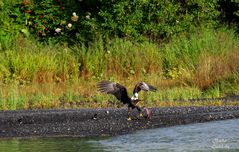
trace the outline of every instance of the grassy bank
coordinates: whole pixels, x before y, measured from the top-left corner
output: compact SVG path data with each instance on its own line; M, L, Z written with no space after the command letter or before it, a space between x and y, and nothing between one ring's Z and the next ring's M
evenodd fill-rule
M143 105L150 106L208 105L212 105L235 104L236 103L223 103L222 101L193 103L189 102L177 102L172 99L187 99L207 97L212 98L220 97L239 93L239 39L233 30L224 29L212 30L205 29L189 35L182 34L172 37L170 41L160 46L146 41L142 42L134 42L123 39L103 39L100 37L88 46L80 44L70 46L65 44L51 45L44 45L30 38L18 37L13 45L0 53L0 109L64 108L91 107L116 107L120 105L114 97L100 94L96 89L96 82L106 79L119 82L127 87L131 91L135 83L142 80L157 86L159 92L146 94L144 93L140 94L140 98L144 99Z

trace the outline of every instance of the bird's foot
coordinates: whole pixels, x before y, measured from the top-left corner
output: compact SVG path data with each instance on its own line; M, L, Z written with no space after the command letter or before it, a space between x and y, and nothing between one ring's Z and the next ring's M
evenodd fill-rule
M152 114L151 110L147 109L149 108L144 108L144 110L146 113L146 118L151 119L152 118Z
M133 119L130 117L128 117L127 120L130 121Z
M145 116L141 113L137 116L135 116L135 119L140 120Z

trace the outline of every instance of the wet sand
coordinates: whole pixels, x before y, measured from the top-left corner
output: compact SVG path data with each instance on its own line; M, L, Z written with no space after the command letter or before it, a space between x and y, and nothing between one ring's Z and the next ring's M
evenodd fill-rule
M239 106L232 106L228 107L224 106L222 107L182 107L160 108L151 108L152 114L152 119L142 118L138 119L136 118L130 121L127 120L127 109L123 108L115 109L117 108L99 109L80 109L58 110L29 110L7 111L0 111L0 138L23 137L50 137L73 136L82 137L105 136L110 136L131 133L137 130L155 128L194 123L204 122L216 120L232 119L239 118ZM134 111L133 115L137 116L137 111Z

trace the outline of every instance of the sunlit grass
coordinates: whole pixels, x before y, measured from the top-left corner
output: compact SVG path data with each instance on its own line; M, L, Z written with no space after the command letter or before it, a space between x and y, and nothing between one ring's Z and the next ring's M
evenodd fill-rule
M5 86L0 88L0 109L6 109L48 109L57 108L55 109L64 108L95 108L118 107L124 107L113 95L102 94L98 92L95 85L97 81L93 80L88 80L87 83L79 83L84 80L82 80L78 83L58 83L38 84L22 86ZM140 106L153 107L180 106L204 106L235 105L239 105L239 102L231 101L230 103L229 101L225 102L221 100L195 101L190 100L192 99L209 98L217 98L223 96L218 90L218 88L209 90L208 92L202 92L199 88L183 87L164 88L160 85L159 87L160 81L154 85L158 86L158 91L154 92L140 92L140 100L141 98ZM134 81L129 79L129 80L120 81L120 83L128 88L129 94L131 97L132 93L132 89L134 85ZM146 82L154 82L149 79L145 79Z
M239 93L239 40L233 30L220 29L216 31L210 29L189 35L180 35L171 39L171 41L160 46L156 44L147 42L134 42L124 39L117 38L109 40L98 39L87 47L82 44L71 46L65 44L51 45L44 45L31 39L20 37L16 40L16 45L0 52L0 109L21 109L78 108L83 107L87 108L106 107L121 107L122 105L111 95L100 94L96 89L96 83L105 79L118 82L128 88L130 94L132 94L133 87L139 81L145 81L156 86L159 90L154 93L141 93L140 98L144 100L141 104L149 107L160 106L193 106L236 104L235 102L229 102L225 103L221 101L201 102L192 102L188 99L207 98L216 98Z

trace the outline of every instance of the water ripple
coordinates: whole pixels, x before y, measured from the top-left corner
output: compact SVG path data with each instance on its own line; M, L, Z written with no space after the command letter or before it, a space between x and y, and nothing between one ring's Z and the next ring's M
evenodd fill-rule
M238 152L239 150L239 119L235 119L233 120L216 121L212 122L192 124L186 125L155 129L139 131L133 134L124 135L120 136L100 138L40 138L20 139L16 139L0 140L0 152L69 152L106 152L161 152L159 151L166 152L223 152L229 152L233 151Z
M151 130L139 131L134 134L124 135L111 138L103 140L97 141L98 145L106 151L116 151L120 152L127 151L129 152L134 151L142 152L157 151L175 151L177 152L194 151L239 151L239 118L234 120L217 121L206 123L201 123L186 125L163 128L153 129Z

